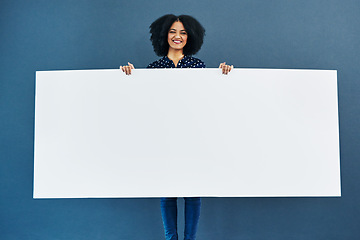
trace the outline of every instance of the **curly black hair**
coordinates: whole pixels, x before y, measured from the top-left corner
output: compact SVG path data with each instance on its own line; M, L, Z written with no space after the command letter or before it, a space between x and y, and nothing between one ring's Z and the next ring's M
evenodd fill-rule
M188 36L187 43L184 47L183 50L184 55L192 55L197 53L200 49L203 43L204 36L205 34L205 30L201 24L193 17L188 15L184 15L176 16L172 14L168 14L159 18L153 22L150 26L150 31L151 35L150 39L152 43L155 53L159 56L165 56L168 54L169 46L167 39L168 37L168 32L170 28L175 21L179 21L183 24Z

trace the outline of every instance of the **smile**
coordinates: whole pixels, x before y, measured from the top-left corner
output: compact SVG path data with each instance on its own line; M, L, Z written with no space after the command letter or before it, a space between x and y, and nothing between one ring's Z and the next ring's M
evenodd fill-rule
M179 40L174 40L172 41L176 44L181 44L183 42Z

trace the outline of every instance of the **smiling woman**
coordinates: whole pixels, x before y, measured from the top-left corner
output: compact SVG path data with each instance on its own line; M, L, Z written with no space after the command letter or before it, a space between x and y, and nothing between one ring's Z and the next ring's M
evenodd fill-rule
M199 59L191 56L198 52L201 48L205 34L205 30L201 24L193 17L186 15L177 16L170 14L161 17L155 21L150 26L151 39L155 53L162 58L148 65L147 68L205 68L205 63ZM177 198L161 198L161 209L165 233L166 240L178 240L177 227ZM196 237L197 228L200 215L200 209L201 201L200 197L185 197L185 222L184 239L189 240L194 240ZM120 68L125 74L129 75L134 68L133 64L129 63L125 66L120 66ZM220 67L223 74L228 74L233 67L221 62Z
M175 21L170 28L168 35L169 52L168 53L169 56L173 56L175 67L180 59L175 58L180 50L181 58L183 58L183 49L186 45L188 36L186 31L183 25L180 21Z
M170 49L178 50L183 49L187 42L187 33L183 25L180 21L175 21L170 28L168 35L168 41Z
M155 53L163 58L148 65L147 68L205 68L205 63L199 59L191 56L198 52L201 48L205 34L205 30L201 24L194 18L188 15L183 15L177 16L169 14L159 18L150 25L151 40ZM134 69L133 64L129 63L125 66L120 66L120 69L128 75L131 74L131 70ZM219 68L221 68L224 74L228 74L234 66L226 65L225 62L220 64Z

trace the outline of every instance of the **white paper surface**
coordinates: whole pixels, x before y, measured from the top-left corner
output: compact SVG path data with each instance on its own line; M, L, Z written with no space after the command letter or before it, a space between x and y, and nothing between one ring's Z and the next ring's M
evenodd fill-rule
M36 73L35 144L34 179L34 198L75 198L205 196L229 197L308 196L341 196L340 175L337 89L337 72L333 70L234 69L229 75L222 75L219 69L135 69L130 77L117 70L45 71Z

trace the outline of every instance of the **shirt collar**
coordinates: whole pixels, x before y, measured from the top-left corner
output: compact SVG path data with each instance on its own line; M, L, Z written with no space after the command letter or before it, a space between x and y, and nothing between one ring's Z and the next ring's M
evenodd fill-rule
M169 63L172 62L167 56L164 56L163 59L164 61ZM184 55L184 56L180 61L182 62L188 58L190 57L188 55Z

